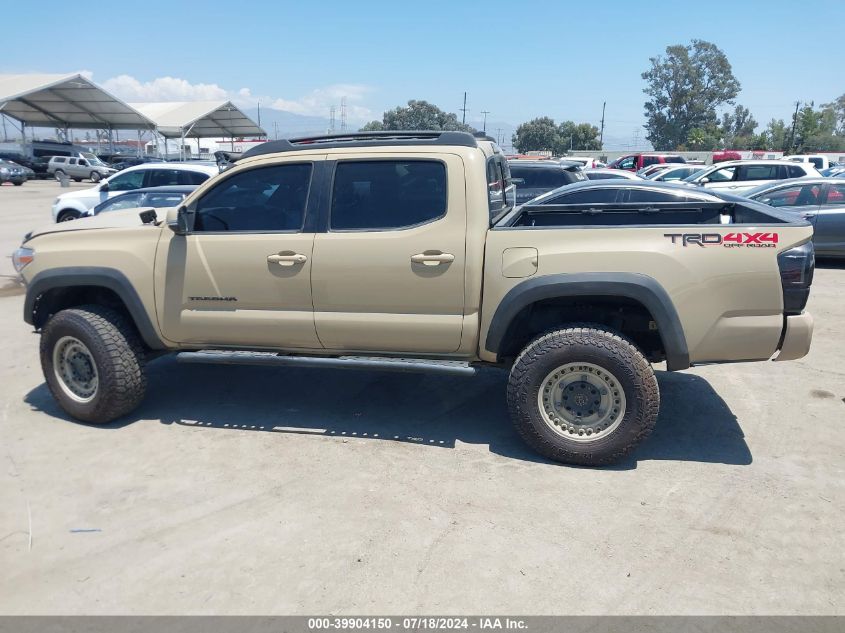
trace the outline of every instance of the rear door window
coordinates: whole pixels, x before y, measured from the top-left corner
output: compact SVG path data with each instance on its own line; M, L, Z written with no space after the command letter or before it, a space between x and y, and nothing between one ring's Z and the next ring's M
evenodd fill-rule
M737 180L742 181L767 180L775 180L780 178L780 165L741 165L738 169L738 175Z
M797 166L790 165L786 166L789 179L790 178L798 178L803 177L806 175L803 169Z
M149 171L149 180L147 186L151 187L164 186L172 186L181 184L180 179L181 170L169 169L153 169Z
M198 185L203 183L209 179L210 175L200 172L190 171L184 170L186 171L180 171L178 177L179 184L186 185Z
M786 187L782 187L758 196L756 200L774 207L797 206L817 206L820 202L821 185L814 184L804 185L797 184Z
M825 206L834 206L845 207L845 184L830 184L828 187L828 191L825 202Z
M335 173L330 214L330 229L335 230L383 230L407 228L430 222L445 216L447 207L446 167L442 162L431 160L385 160L381 161L339 161Z

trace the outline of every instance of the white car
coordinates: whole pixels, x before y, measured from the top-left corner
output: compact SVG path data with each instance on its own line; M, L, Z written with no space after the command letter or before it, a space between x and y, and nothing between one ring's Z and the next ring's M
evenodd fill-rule
M591 169L587 169L583 172L589 180L620 179L638 180L643 180L642 177L630 171L620 169L598 168L593 168Z
M588 157L576 156L566 156L561 159L563 161L579 162L585 169L592 168L601 168L607 166L597 159Z
M706 166L700 165L692 165L687 164L681 165L671 166L665 169L654 172L646 178L658 182L671 182L680 181L690 177L704 170Z
M786 160L802 163L810 163L819 171L830 168L830 161L827 156L819 155L790 155L782 157Z
M694 174L683 181L687 183L732 194L740 194L753 188L766 183L792 178L811 177L820 177L818 171L809 163L796 163L779 159L775 160L742 160L721 162Z
M90 188L66 193L57 197L52 208L53 219L58 223L79 218L86 215L97 205L114 196L124 192L142 188L178 185L199 185L220 172L215 164L180 163L147 163L125 169L113 175L97 185Z

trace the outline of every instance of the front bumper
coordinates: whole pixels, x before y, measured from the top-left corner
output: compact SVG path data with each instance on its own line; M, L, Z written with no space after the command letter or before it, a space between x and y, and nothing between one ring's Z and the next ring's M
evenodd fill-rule
M786 316L783 339L780 348L780 353L773 359L776 361L783 361L794 360L806 356L809 351L812 338L814 322L811 313L805 312L799 315L794 315Z

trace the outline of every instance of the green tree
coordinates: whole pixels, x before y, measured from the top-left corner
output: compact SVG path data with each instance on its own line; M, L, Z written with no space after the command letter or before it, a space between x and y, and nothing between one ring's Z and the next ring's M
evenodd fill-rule
M549 151L556 154L561 146L560 131L554 120L548 117L539 117L519 125L512 137L512 142L515 149L521 153L532 151Z
M764 148L777 151L786 151L789 141L790 129L782 119L772 119L769 123L763 135L766 140Z
M554 153L558 155L563 155L571 148L575 150L597 150L601 149L601 145L599 141L599 129L595 126L588 123L584 123L576 124L571 121L565 121L559 125L558 132L559 141L562 145L558 146Z
M371 121L362 127L361 131L392 130L431 130L476 132L471 126L463 124L459 121L456 114L445 112L433 104L423 100L409 100L407 106L400 106L384 112L382 121Z
M694 128L688 133L687 140L687 145L692 148L698 150L704 148L708 141L707 133L702 128Z
M754 133L758 124L748 109L738 103L732 113L726 111L723 115L720 127L721 143L724 148L729 149L752 149Z
M645 104L647 138L657 150L671 150L686 142L692 129L707 129L717 123L716 108L726 103L732 103L740 89L740 84L733 74L731 66L724 52L712 43L695 39L688 45L673 45L666 48L665 56L650 57L651 67L641 76L648 83L644 91L648 98Z
M835 123L834 134L845 136L845 94L843 94L834 101L823 105L823 108L832 112Z
M811 102L800 109L795 119L795 129L794 140L791 150L800 153L835 151L842 151L845 147L845 137L836 134L837 124L837 115L834 107L829 104L817 110L813 107L815 103Z
M565 155L570 149L579 150L593 150L602 149L598 138L599 130L596 126L587 123L575 123L571 121L565 121L558 125L551 117L540 117L524 123L519 126L512 138L513 146L521 153L532 151L548 151L555 155Z

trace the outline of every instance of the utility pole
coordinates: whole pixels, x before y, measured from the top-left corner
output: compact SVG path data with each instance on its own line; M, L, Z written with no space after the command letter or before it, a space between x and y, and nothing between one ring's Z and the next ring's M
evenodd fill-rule
M344 95L341 99L340 109L341 107L340 117L341 119L340 124L340 128L341 132L345 132L347 128L347 111L346 98Z
M600 134L600 150L603 150L603 132L605 124L605 115L606 101L603 103L601 123Z
M497 144L501 146L503 145L502 132L502 128L497 128L497 134L496 138L497 140Z
M789 149L790 153L794 147L795 133L796 125L797 121L797 117L800 105L800 101L796 101L795 106L795 111L793 117L792 127L790 137ZM785 151L788 148L784 148Z
M274 121L274 126L275 140L278 140L279 136L278 131L278 122L276 121Z
M491 112L484 110L482 112L484 118L483 121L483 131L486 135L486 123L487 115Z
M261 117L260 106L260 102L257 102L257 120L258 126L260 129L261 125Z
M330 120L329 133L335 133L335 122L336 106L331 104L330 111Z
M464 92L463 99L463 107L461 108L462 114L462 124L465 124L466 120L466 114L467 110L466 105L467 96L467 92Z

